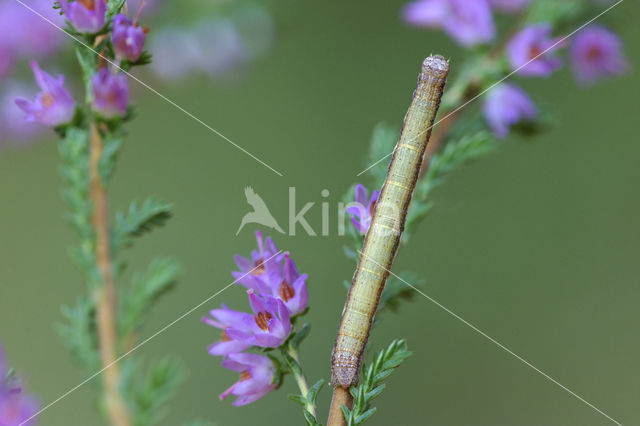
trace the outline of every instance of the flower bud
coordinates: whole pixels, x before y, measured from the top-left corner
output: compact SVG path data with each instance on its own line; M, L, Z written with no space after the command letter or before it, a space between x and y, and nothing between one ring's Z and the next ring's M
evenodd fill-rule
M15 104L27 114L26 120L31 121L36 121L50 127L54 127L71 122L75 111L75 101L66 89L64 85L64 76L60 75L55 79L50 75L39 68L38 64L34 61L31 65L37 83L41 90L37 95L33 102L23 98L16 98Z
M145 30L125 16L121 14L114 17L113 23L112 40L117 57L125 58L132 62L137 61L142 53L146 37Z
M126 115L129 102L129 91L125 75L121 73L113 75L107 68L101 68L92 78L93 103L92 107L95 112L108 119Z
M59 2L64 15L74 28L76 30L81 33L86 33L93 34L99 32L105 25L105 18L107 7L105 0L76 0L70 3L68 0L60 0Z

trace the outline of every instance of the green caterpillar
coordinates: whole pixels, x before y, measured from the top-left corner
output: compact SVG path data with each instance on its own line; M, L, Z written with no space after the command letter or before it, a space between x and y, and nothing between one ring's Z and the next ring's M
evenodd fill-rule
M393 262L404 227L407 212L420 170L433 123L439 107L449 70L449 63L442 56L432 55L424 60L412 101L404 120L400 138L394 150L386 178L376 205L370 228L366 235L363 248L346 302L332 355L332 386L346 388L357 385L360 366L374 316L387 278Z

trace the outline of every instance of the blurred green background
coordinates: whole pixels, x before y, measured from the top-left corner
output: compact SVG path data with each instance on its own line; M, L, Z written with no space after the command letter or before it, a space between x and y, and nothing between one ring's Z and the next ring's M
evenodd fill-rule
M397 17L403 1L351 2L270 1L267 6L274 16L278 35L272 55L254 65L242 82L227 86L196 77L176 86L149 80L158 90L281 172L284 178L276 175L139 85L134 88L139 118L133 121L111 190L113 209L152 193L175 204L175 218L165 228L141 240L129 254L133 269L142 269L155 255L174 255L186 269L176 290L160 302L144 332L148 336L232 281L233 254L246 254L254 247L253 225L234 235L242 217L249 210L242 189L250 185L262 196L282 225L287 222L289 186L296 186L299 203L316 202L307 219L319 231L321 190L330 190L332 236L309 237L299 228L296 237L273 235L278 246L290 250L301 271L309 273L312 333L302 348L302 361L310 381L329 377L329 358L345 296L342 281L351 277L354 265L342 255L343 239L336 235L336 204L361 169L373 126L381 120L399 125L407 108L422 58L434 51L450 57L453 70L465 54L444 35L407 28ZM508 139L497 152L455 173L435 194L436 206L410 244L400 249L395 269L413 271L425 278L425 292L626 426L639 423L640 297L640 213L637 121L640 81L633 69L625 77L584 90L577 88L567 68L547 80L526 80L523 85L541 105L556 112L557 126L534 140ZM395 338L406 338L414 354L390 379L370 425L607 425L610 421L420 295L395 314L383 314L368 347L377 350ZM0 337L14 366L28 379L29 388L46 404L87 377L85 372L73 365L54 331L54 324L61 321L60 305L72 303L86 289L66 250L77 238L62 219L57 149L52 134L46 141L26 149L6 149L0 152ZM201 416L219 425L302 424L301 410L284 395L295 390L290 377L282 389L247 407L235 408L217 396L237 378L206 352L206 346L218 338L218 331L202 324L199 317L224 302L237 309L248 309L243 287L233 287L138 350L137 356L176 355L191 372L162 424L173 426ZM89 383L41 414L40 425L99 425L94 385ZM640 53L640 28L620 28L632 65ZM640 18L637 1L628 1L611 13L630 23ZM326 388L320 393L319 416L325 422L331 392Z

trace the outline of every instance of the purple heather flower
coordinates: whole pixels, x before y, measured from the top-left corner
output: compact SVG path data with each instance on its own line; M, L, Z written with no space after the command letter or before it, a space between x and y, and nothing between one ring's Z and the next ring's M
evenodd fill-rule
M142 53L146 37L145 30L123 14L119 14L114 17L112 35L112 40L116 55L122 58L125 58L133 62L137 61Z
M24 393L23 389L16 381L14 377L6 378L7 372L7 368L3 350L0 344L0 425L5 426L15 426L20 425L31 426L35 424L34 420L26 421L37 412L38 405L34 398Z
M282 279L282 269L280 265L283 255L281 254L276 255L278 250L270 237L266 237L263 243L263 238L261 230L255 233L258 246L258 250L252 250L250 260L237 254L234 259L240 271L232 271L233 277L240 283L250 289L254 289L261 294L271 294L271 282L280 283Z
M490 6L496 9L509 13L518 12L522 10L528 6L531 0L489 0Z
M351 218L352 223L359 232L364 235L368 230L370 226L376 202L379 196L379 190L374 190L371 194L371 198L369 198L367 189L362 184L357 184L355 190L355 203L352 203L346 210L346 212L352 215Z
M0 28L2 28L2 37L0 41L0 78L6 75L10 72L15 60L23 57L40 58L55 52L63 40L63 34L45 20L15 1L0 1ZM58 25L64 24L58 12L53 9L51 0L30 0L29 7Z
M242 340L233 340L227 334L227 330L233 327L245 333L251 333L251 328L246 324L250 324L254 317L247 313L232 310L223 304L221 309L216 309L209 312L212 318L203 316L202 321L207 324L222 330L221 336L221 340L209 346L208 350L210 355L219 356L225 356L234 353L238 353L248 349L251 345Z
M72 120L75 110L75 102L64 86L64 76L60 75L55 79L50 75L39 68L38 64L34 60L31 64L36 81L41 90L37 95L33 103L23 98L17 98L15 102L27 115L26 119L29 121L37 121L50 127L54 127L63 124L68 123Z
M609 30L601 26L594 25L578 32L572 44L570 54L573 70L576 77L579 82L586 85L593 84L598 78L623 74L627 67L627 62L622 52L622 43L619 37Z
M120 73L115 75L106 68L101 68L92 78L93 104L92 109L108 119L126 115L129 102L129 91L125 74Z
M273 297L281 300L287 308L291 317L299 314L306 309L308 294L306 283L307 274L300 274L289 253L275 255L279 251L270 237L266 237L263 242L262 232L256 231L256 238L258 245L258 250L251 253L251 260L238 255L234 258L240 271L232 271L233 276L240 283L266 297Z
M220 399L224 399L231 394L238 397L233 404L235 406L242 406L254 402L265 395L277 386L274 382L275 376L275 367L271 359L266 356L262 355L247 353L230 354L222 363L223 367L240 373L240 379L221 394Z
M21 109L16 107L15 98L31 90L32 89L24 85L13 82L8 82L6 90L0 96L0 146L5 141L19 144L23 144L35 138L43 129L43 127L27 122L24 118L24 113Z
M559 47L558 39L552 39L550 35L552 28L550 23L541 23L527 26L513 37L507 45L506 51L511 67L523 76L540 76L544 77L548 76L562 65L561 59L552 55L552 48Z
M62 11L75 30L81 33L96 33L102 29L105 25L105 16L107 9L106 0L76 0L70 3L68 0L59 0Z
M411 25L429 28L439 27L458 43L466 48L479 43L487 42L495 38L495 27L490 7L487 0L416 0L406 5L402 12L403 19Z
M486 119L490 127L499 139L508 136L510 126L524 119L531 120L537 116L537 108L533 102L524 91L515 85L510 83L502 83L489 91L483 106L483 111Z
M55 52L64 40L63 33L41 17L26 8L17 2L0 2L0 26L3 30L3 41L11 45L18 56L27 57L43 57ZM57 25L63 25L63 19L57 11L53 9L51 0L30 0L29 7Z
M288 310L282 300L271 297L267 297L263 298L255 294L253 290L248 290L250 304L254 312L253 316L239 312L233 319L241 324L237 327L233 325L226 330L227 336L232 339L243 341L253 346L268 347L278 347L286 340L290 333L292 327Z
M277 298L283 301L291 317L300 314L306 309L308 297L308 292L306 282L307 274L300 275L295 264L287 251L284 255L284 270L278 280L270 280L269 284L271 288L272 295Z

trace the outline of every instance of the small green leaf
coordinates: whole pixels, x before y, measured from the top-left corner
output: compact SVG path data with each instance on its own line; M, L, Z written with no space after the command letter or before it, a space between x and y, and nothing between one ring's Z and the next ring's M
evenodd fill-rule
M376 412L376 407L372 407L357 417L354 421L355 424L358 425L364 422Z
M306 405L307 401L308 400L301 395L295 394L288 394L287 397L289 399L303 406L303 407Z
M366 393L365 398L366 400L370 401L372 400L379 395L386 386L385 384L381 384L381 385ZM381 380L385 377L382 378L378 380ZM378 375L375 377L378 378Z
M63 306L62 313L65 319L65 323L56 326L57 330L60 335L62 340L69 350L73 358L89 371L94 371L98 369L100 365L100 360L98 354L98 342L95 321L95 307L92 299L88 298L79 298L75 306L71 307Z
M171 205L154 197L150 197L141 204L134 201L130 205L127 213L119 212L116 215L116 225L114 234L114 249L131 245L132 238L142 235L149 232L154 228L164 225L171 216Z
M325 382L325 380L324 379L320 379L310 388L307 397L310 402L314 405L318 394Z
M145 272L141 274L134 274L132 280L131 286L123 291L122 303L120 304L119 321L119 327L121 335L127 337L141 326L144 315L159 298L173 287L180 272L180 266L176 261L170 258L160 258L153 260Z
M126 0L109 0L108 2L107 13L107 21L108 21L114 16L118 14L122 9L126 3Z
M282 354L291 372L296 376L301 376L303 375L302 370L300 366L296 360L284 350L281 350L281 354Z
M295 333L291 340L291 344L292 344L294 348L298 348L300 344L307 336L309 332L311 327L310 323L305 323L300 329L300 330Z
M105 186L108 184L115 168L116 159L122 144L122 139L118 138L109 137L105 138L102 156L99 163L99 169L101 180Z
M348 421L351 417L351 411L343 404L342 406L341 404L341 409L345 418Z
M162 408L171 397L175 395L178 387L185 379L185 373L181 364L168 357L151 362L146 371L142 370L139 362L129 358L124 364L122 375L122 388L133 409L134 420L135 426L144 426L159 423L164 417L167 411Z
M317 420L316 419L307 409L303 410L303 414L308 425L311 426L317 426L318 424Z

